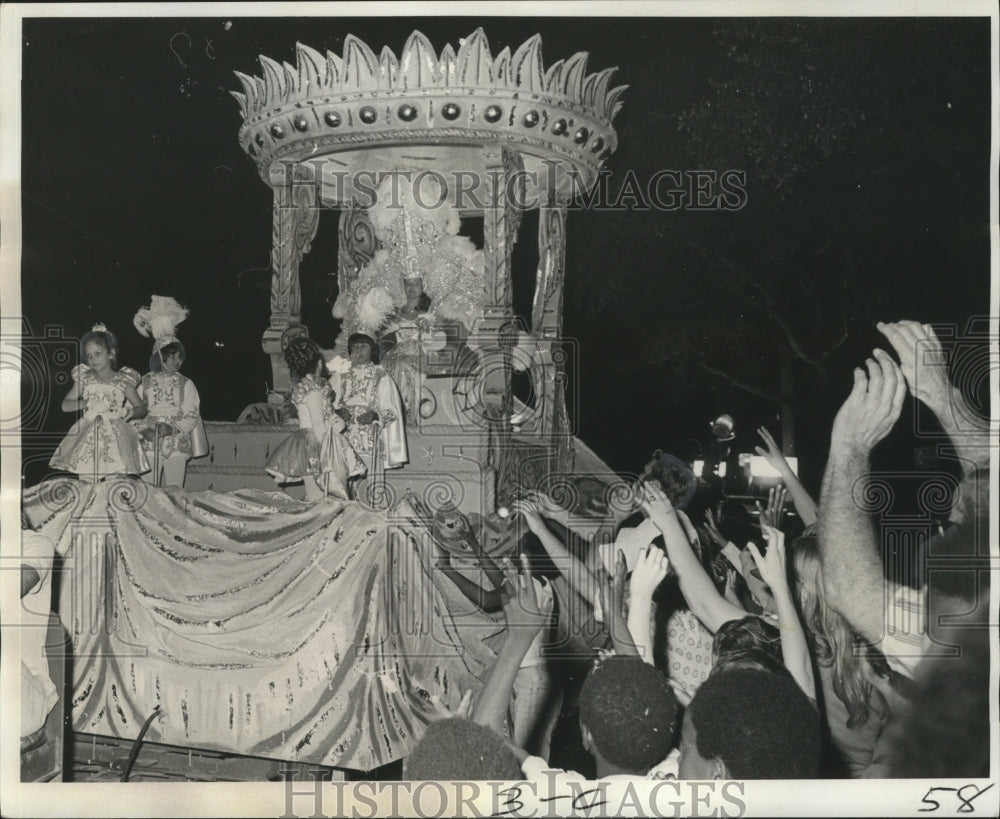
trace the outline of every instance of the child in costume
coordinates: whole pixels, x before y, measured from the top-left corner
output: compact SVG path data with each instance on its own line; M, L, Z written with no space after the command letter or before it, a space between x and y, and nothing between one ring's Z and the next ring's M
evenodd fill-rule
M347 486L350 478L362 476L367 471L364 463L342 434L346 423L334 411L332 390L322 377L323 362L318 345L307 339L297 339L289 345L284 354L288 368L297 380L292 392L292 401L297 410L299 429L279 444L268 461L266 471L280 483L304 481L306 486L306 499L311 500L328 495L348 500Z
M187 317L189 311L172 298L153 295L150 306L139 309L134 318L134 324L141 334L154 337L153 353L149 361L150 372L143 376L138 389L139 395L148 404L148 415L134 424L152 470L144 475L144 479L157 485L183 487L188 459L208 454L208 442L200 412L200 398L194 383L178 371L186 359L186 350L176 335L176 326Z
M83 416L74 423L52 457L50 466L77 474L82 480L94 482L115 474L138 475L148 471L150 467L136 433L127 421L146 415L146 407L135 389L140 380L138 372L126 367L116 370L117 338L102 324L96 324L81 340L82 355L86 363L76 366L72 372L74 383L60 406L64 412L83 412Z

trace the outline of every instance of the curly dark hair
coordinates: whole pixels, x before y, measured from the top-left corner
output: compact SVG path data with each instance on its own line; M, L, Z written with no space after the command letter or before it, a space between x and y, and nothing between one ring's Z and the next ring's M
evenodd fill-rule
M735 779L777 779L810 778L817 774L821 752L821 732L818 712L790 675L776 674L761 670L739 668L712 675L700 686L689 707L696 734L696 744L699 755L708 760L721 758L729 776Z
M298 378L302 378L314 372L317 364L321 360L321 355L318 346L311 340L304 338L299 338L290 343L284 352L284 357L290 371Z
M500 736L490 729L464 718L456 717L431 723L405 762L404 780L518 780L523 778L519 762Z
M672 747L678 724L678 703L666 677L653 666L636 657L613 656L596 663L583 685L579 699L580 722L589 730L602 757L609 762L635 774L644 775L654 766L665 759Z

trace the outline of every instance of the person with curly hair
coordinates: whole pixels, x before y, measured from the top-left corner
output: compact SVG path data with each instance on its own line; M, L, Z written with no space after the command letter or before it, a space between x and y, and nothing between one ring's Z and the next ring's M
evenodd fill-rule
M292 401L298 414L299 429L278 445L267 462L266 470L278 483L304 482L306 486L306 500L312 500L329 495L348 500L348 482L350 478L364 475L365 465L343 434L345 423L334 411L332 389L322 378L323 362L318 345L303 337L292 342L285 350L285 360L296 382L292 392Z
M117 339L103 324L97 324L81 338L81 354L86 363L74 367L72 374L74 383L60 405L64 412L82 412L82 416L73 425L57 448L49 465L75 474L82 480L93 483L112 475L139 475L151 469L137 434L128 422L145 416L147 408L136 390L140 380L139 372L127 367L116 369L118 344Z
M502 737L488 727L475 723L470 719L456 716L431 723L404 763L404 779L412 781L440 780L518 780L522 778L520 763Z
M791 779L816 777L820 765L821 741L819 717L811 702L790 675L773 673L759 669L735 668L711 676L700 687L685 713L681 731L679 778L704 780L719 779Z
M594 756L597 779L627 778L631 779L660 778L652 773L671 753L679 722L679 706L675 695L667 679L659 670L635 656L614 655L597 660L584 683L579 698L579 719L584 747ZM556 786L585 779L578 773L553 769L540 757L528 757L521 765L527 779L541 783L547 782Z

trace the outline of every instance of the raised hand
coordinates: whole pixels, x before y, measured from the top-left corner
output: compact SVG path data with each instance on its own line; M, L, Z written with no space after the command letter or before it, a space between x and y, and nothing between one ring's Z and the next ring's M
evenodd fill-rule
M667 575L669 561L665 553L658 547L650 545L640 551L633 569L629 586L632 599L651 599L656 589Z
M472 690L470 689L464 692L459 704L455 709L451 709L446 705L442 701L439 695L435 694L430 697L430 702L436 711L435 720L442 720L456 717L468 719L471 717L472 709Z
M773 591L787 585L786 562L784 539L784 533L770 525L762 525L764 536L768 543L766 554L762 556L756 545L752 541L748 543L748 548L760 574L761 578Z
M901 321L893 323L877 323L877 328L888 340L899 357L902 372L911 393L935 411L947 405L951 386L948 376L946 356L939 340L930 325L911 321Z
M560 516L565 516L567 511L555 501L547 494L538 490L534 490L527 493L527 500L539 514L551 517Z
M550 619L554 599L549 598L543 606L539 605L525 554L520 554L520 570L516 569L509 558L503 559L501 567L504 575L503 592L503 608L506 618L510 637L530 642Z
M539 527L545 528L538 505L532 500L522 499L518 499L513 502L511 509L512 513L522 515L531 530L537 533Z
M779 529L784 516L784 510L787 498L787 492L783 486L778 486L771 489L769 494L767 507L762 507L760 501L756 501L761 527L767 526Z
M642 508L656 525L662 531L671 524L671 519L676 520L676 513L671 502L664 492L659 487L645 481L639 489L640 495L640 504Z
M784 475L786 471L790 471L790 467L783 453L766 427L760 426L757 431L763 442L766 447L755 446L755 450L756 454L765 458L770 466Z
M889 355L878 348L866 362L868 373L857 367L854 372L854 387L835 418L832 432L831 453L840 450L857 452L867 455L875 445L889 434L899 417L906 392L906 381L900 368Z

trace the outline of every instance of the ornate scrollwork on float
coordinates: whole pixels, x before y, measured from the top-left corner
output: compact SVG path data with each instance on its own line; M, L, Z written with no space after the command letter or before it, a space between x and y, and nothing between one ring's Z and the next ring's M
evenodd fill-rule
M315 201L313 189L306 185L295 185L290 188L278 185L274 190L272 229L272 267L274 271L271 294L272 327L281 327L297 323L301 315L301 294L298 271L301 260L309 251L318 228L320 211Z
M339 230L338 261L339 278L338 286L340 293L350 290L363 267L370 263L378 247L374 228L365 208L347 208L341 211Z

